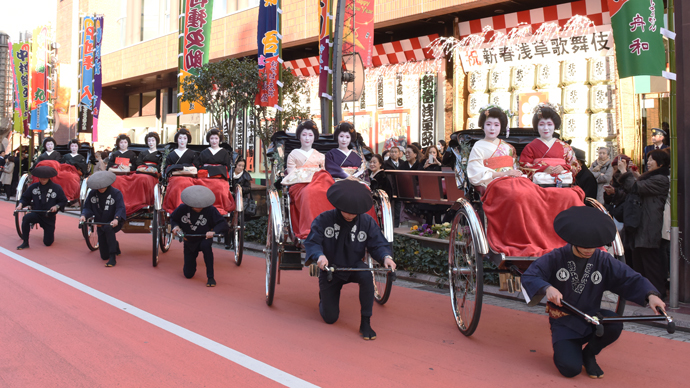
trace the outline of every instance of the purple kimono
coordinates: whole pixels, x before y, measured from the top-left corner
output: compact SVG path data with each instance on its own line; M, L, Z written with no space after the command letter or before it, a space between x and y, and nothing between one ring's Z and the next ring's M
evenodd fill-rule
M335 179L339 178L342 179L348 178L349 174L343 170L343 167L353 167L358 168L362 165L362 160L354 150L350 150L350 154L346 156L340 149L332 149L325 154L325 168L331 175Z

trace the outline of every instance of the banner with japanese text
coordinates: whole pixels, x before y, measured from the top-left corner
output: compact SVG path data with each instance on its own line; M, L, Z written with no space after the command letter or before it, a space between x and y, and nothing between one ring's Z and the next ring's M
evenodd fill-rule
M178 64L179 70L178 96L180 100L183 93L182 85L186 77L190 75L197 75L200 68L209 61L210 57L211 34L212 22L213 0L182 0L182 7L183 13L180 14L180 52ZM207 112L201 104L193 102L185 102L179 101L179 114L202 113Z
M102 40L103 36L104 18L103 16L94 17L94 25L95 29L93 55L94 60L93 71L93 86L94 90L93 99L93 129L92 136L93 141L98 141L98 120L102 95L102 78L101 55Z
M19 109L18 113L19 117L15 117L14 126L14 130L19 133L29 134L29 120L31 104L31 91L29 67L30 47L32 46L28 43L18 43L13 45L12 50L14 67L14 71L16 82L16 95L19 101Z
M278 15L280 8L281 0L260 0L257 33L258 57L258 64L259 72L265 76L265 80L260 86L260 90L257 95L255 103L262 106L278 107L279 101L279 84L280 74L279 70L282 63L280 56L280 50L282 42Z
M330 98L328 93L329 87L329 82L328 82L330 70L330 47L331 15L330 13L332 4L332 0L319 0L319 7L320 22L319 39L319 89L318 96Z
M616 42L616 53L617 65L620 78L643 75L661 76L666 67L666 57L664 44L661 32L663 26L664 10L664 3L660 0L608 0L609 9L614 38Z
M93 127L94 119L93 114L94 92L94 74L95 60L94 55L96 28L96 18L92 16L85 16L82 20L81 28L82 27L80 43L80 82L78 108L78 123L77 128L79 133L93 133Z
M47 67L48 53L47 47L48 35L47 27L43 26L36 28L33 32L31 58L31 85L32 97L30 123L30 129L35 130L44 130L48 129L48 91L47 93L48 81L47 79L48 73Z
M343 54L354 52L358 53L362 59L364 67L372 67L374 32L374 12L375 0L347 0L346 9L346 16L343 33Z
M425 148L435 145L435 128L436 106L436 73L426 73L420 77L420 112L419 116L420 120L420 145Z

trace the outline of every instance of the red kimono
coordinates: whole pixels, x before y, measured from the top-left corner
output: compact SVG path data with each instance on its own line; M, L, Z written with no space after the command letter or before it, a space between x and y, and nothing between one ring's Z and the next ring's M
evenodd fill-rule
M543 172L548 166L562 166L566 171L570 172L577 171L577 162L572 149L568 144L556 138L550 148L540 138L534 140L526 146L520 155L520 169L532 179L535 172Z

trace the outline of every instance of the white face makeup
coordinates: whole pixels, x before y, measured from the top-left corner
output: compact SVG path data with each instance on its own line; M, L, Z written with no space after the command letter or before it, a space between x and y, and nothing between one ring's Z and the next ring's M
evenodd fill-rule
M188 138L186 134L182 134L178 136L177 144L178 142L178 148L183 149L185 149L188 143Z
M147 143L150 149L155 150L157 145L156 143L156 139L152 136L147 139Z
M72 143L70 145L70 150L72 154L77 154L79 146L78 144Z
M350 145L351 138L350 134L347 132L340 132L338 136L338 143L340 148L346 148Z
M500 133L501 128L501 124L499 118L490 117L485 120L483 131L484 129L485 136L485 140L492 141L496 139Z
M123 151L127 150L128 146L128 141L125 139L119 141L118 146L121 151Z
M300 142L303 149L311 149L312 145L314 141L314 133L313 131L308 129L303 129L300 135Z
M551 139L553 135L555 129L554 122L550 119L541 119L538 123L538 131L542 139L547 141Z
M51 141L45 143L45 150L48 152L52 152L54 149L54 143Z
M209 143L212 148L218 148L220 141L219 136L217 135L211 135L209 138Z

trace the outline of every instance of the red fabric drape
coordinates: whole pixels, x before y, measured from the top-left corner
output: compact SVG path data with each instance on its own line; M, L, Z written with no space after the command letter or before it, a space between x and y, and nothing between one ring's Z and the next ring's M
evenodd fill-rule
M50 179L55 183L61 186L65 195L69 201L73 201L78 200L79 196L81 180L76 168L74 166L67 164L62 164L55 160L45 160L38 163L35 167L42 166L48 166L54 168L58 172L57 176ZM39 181L37 177L32 177L32 183L35 183Z
M235 201L230 191L229 182L223 179L207 178L196 178L181 176L172 176L169 181L164 199L163 207L166 212L171 213L182 203L181 198L181 193L185 188L196 185L202 185L207 187L212 190L215 195L216 200L213 205L223 216L235 210Z
M327 198L327 190L335 183L330 174L326 170L321 170L314 174L311 183L305 184L298 184L290 186L289 190L290 194L290 214L293 230L296 236L302 240L306 239L310 232L312 223L317 216L324 212L334 208Z
M126 214L130 215L143 208L154 204L154 186L158 183L158 179L152 175L131 173L127 175L118 175L112 186L122 192L126 210Z
M513 178L507 177L494 180L488 186L482 198L484 211L488 222L487 239L493 250L507 255L505 256L537 257L541 256L556 248L563 246L565 242L555 232L553 226L554 219L560 212L573 206L584 206L584 192L579 187L567 188L543 188L524 178Z

